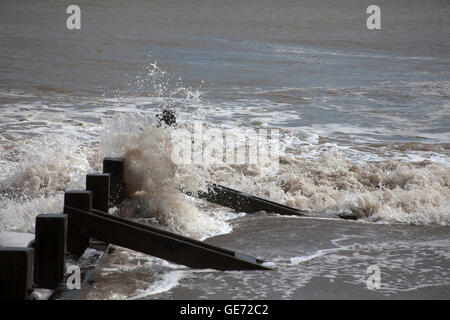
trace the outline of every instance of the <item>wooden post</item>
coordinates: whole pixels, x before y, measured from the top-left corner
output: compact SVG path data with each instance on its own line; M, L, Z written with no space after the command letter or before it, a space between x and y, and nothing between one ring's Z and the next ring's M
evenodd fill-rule
M92 208L92 191L88 190L83 191L79 190L75 191L66 191L64 199L64 213L66 214L70 214L70 210L65 207L71 207L87 211L88 213ZM67 249L71 254L78 255L82 255L84 251L89 244L89 238L83 235L73 224L69 215L68 228Z
M110 192L110 173L91 173L86 176L86 189L93 192L93 199L92 208L107 213L109 208Z
M34 250L33 248L19 247L0 247L0 300L26 300L31 292L33 279L33 262Z
M106 157L103 161L103 173L110 173L110 205L111 207L120 205L125 198L124 168L124 158L118 158Z
M67 232L68 218L66 214L41 214L36 217L35 232L35 241L34 245L35 249L34 270L34 283L39 288L55 289L63 278L65 273Z

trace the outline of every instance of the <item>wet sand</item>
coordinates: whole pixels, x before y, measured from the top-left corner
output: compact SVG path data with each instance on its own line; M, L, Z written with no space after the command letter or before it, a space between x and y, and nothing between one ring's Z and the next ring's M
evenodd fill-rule
M232 233L211 238L206 242L262 258L273 271L242 271L222 272L211 270L195 270L167 263L159 264L156 258L151 258L119 248L110 256L112 264L106 267L88 295L87 299L125 299L129 298L148 299L303 299L450 299L450 226L430 226L391 225L317 218L291 218L275 216L253 215L234 220L234 229ZM376 266L380 272L380 288L368 289L367 279L375 273L367 271L369 266Z

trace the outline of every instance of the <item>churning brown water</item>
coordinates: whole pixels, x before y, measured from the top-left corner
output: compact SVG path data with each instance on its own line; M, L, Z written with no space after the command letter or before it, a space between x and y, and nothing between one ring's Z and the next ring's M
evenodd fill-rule
M208 270L194 271L129 251L117 250L104 279L89 298L276 298L287 299L323 297L448 297L449 290L450 154L450 53L449 1L378 1L382 14L382 30L368 30L366 24L368 1L250 1L238 4L230 1L77 1L81 9L81 30L66 29L66 5L59 1L29 2L4 0L0 5L0 231L33 232L36 214L61 212L64 190L84 188L84 174L100 170L103 156L124 156L127 160L126 177L132 218L261 257L277 270L273 272L218 273ZM194 121L201 121L205 129L225 130L238 139L248 129L279 129L280 147L278 170L243 164L203 165L177 164L171 161L174 131L181 128L192 134ZM299 219L260 214L253 217L204 203L180 193L180 188L202 188L208 180L308 211L318 218ZM177 128L158 127L155 115L163 109L176 109L179 123ZM380 266L383 286L377 291L366 289L366 268L371 265ZM334 220L336 213L351 213L361 218L359 222Z

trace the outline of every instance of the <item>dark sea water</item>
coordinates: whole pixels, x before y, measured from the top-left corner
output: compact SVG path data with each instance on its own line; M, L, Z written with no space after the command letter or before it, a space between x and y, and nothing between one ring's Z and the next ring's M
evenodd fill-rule
M81 30L66 29L68 1L0 1L0 231L33 232L36 214L61 212L64 190L84 188L84 174L100 170L103 156L125 156L128 162L127 172L132 218L149 221L170 230L256 255L268 261L278 271L268 274L219 274L207 270L195 272L149 257L120 249L105 274L107 280L89 297L99 299L158 298L260 298L291 299L321 297L350 298L366 294L370 297L449 297L450 149L450 1L441 1L227 1L76 1L81 10ZM172 146L171 128L156 127L155 115L165 109L176 110L179 126L191 131L193 121L201 121L205 127L231 132L239 138L245 129L277 129L280 133L279 170L273 171L246 165L176 165L169 160ZM213 181L310 212L320 220L304 220L260 214L253 218L188 197L178 192L180 186L200 185L206 181ZM381 291L374 292L365 287L366 267L378 264L385 276ZM376 3L381 9L381 30L368 30L366 7ZM359 216L359 222L333 220L335 215L344 212ZM327 290L329 282L350 291L348 296ZM262 244L259 233L272 240Z

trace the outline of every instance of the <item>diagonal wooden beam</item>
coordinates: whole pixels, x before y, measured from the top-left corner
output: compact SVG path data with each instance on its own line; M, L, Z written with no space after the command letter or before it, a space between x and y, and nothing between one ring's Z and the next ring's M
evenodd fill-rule
M78 229L83 236L90 237L147 254L194 268L210 268L220 270L271 270L261 264L255 258L237 253L228 252L224 249L218 249L214 246L196 243L196 240L191 239L152 227L140 224L124 219L123 220L97 211L93 214L85 211L70 207L65 207L64 211L69 213L71 227Z
M91 213L108 218L115 221L122 222L127 224L145 229L153 232L157 232L161 234L169 236L179 240L185 241L198 246L224 253L225 254L234 257L237 255L244 258L245 257L250 261L255 260L252 262L260 264L265 262L265 261L252 257L243 253L238 253L234 251L223 248L216 246L197 240L167 231L132 221L131 220L107 214L98 210L92 209Z
M207 187L209 191L205 192L199 192L198 197L214 203L234 209L234 210L249 213L253 213L261 211L271 212L283 215L291 215L302 216L307 215L306 211L301 210L290 207L261 198L249 195L240 191L236 190L214 183L209 183Z

